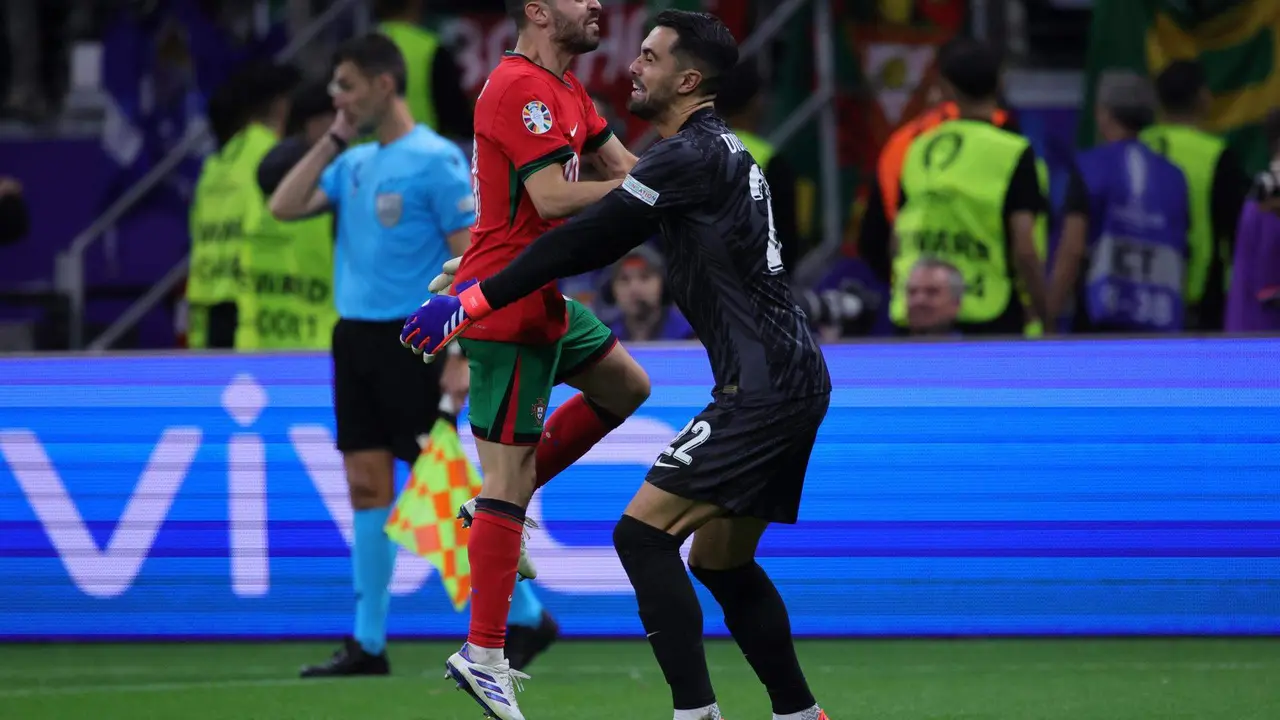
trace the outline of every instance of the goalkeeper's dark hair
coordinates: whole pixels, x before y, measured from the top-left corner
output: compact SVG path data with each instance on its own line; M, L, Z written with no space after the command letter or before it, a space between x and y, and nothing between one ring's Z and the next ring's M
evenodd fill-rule
M334 56L333 64L334 68L345 62L350 62L369 78L384 74L390 75L394 82L397 94L404 96L407 85L407 74L405 60L397 45L388 36L378 33L372 33L348 40L339 47Z
M736 40L731 32L719 18L708 13L674 10L666 10L658 14L655 20L655 26L668 28L676 32L677 38L672 47L672 52L683 67L694 67L704 76L699 87L702 97L716 97L725 77L738 63L739 53Z

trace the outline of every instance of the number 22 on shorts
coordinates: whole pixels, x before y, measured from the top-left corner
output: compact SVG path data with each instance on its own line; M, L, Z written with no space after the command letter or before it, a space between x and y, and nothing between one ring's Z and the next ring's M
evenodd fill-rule
M661 467L678 467L667 462L668 458L686 466L691 465L693 459L689 453L709 440L711 435L711 426L707 421L692 419L686 425L677 435L670 445L664 449L654 465ZM685 442L680 443L686 436L690 436Z

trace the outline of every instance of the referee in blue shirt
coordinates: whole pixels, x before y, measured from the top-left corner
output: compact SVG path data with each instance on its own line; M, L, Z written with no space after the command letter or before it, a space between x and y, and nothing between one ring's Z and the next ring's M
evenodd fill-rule
M357 600L354 636L325 663L303 669L303 677L387 674L386 621L395 550L383 529L394 500L394 460L412 463L419 453L418 437L431 431L442 391L456 397L464 396L468 384L466 360L457 355L439 371L403 349L398 338L405 318L417 308L444 261L462 254L469 242L475 211L468 161L458 147L424 126L416 125L404 100L406 68L399 50L387 37L375 34L348 41L337 53L331 88L337 115L328 133L293 167L270 198L270 211L281 220L295 220L330 210L336 213L335 296L339 317L332 343L337 446L342 453L354 511L353 570ZM375 136L377 141L347 148L356 135Z

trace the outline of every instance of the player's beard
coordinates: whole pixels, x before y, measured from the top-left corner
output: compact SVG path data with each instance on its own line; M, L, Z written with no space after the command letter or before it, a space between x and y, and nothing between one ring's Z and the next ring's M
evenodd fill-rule
M662 115L668 105L668 98L654 88L645 86L643 99L637 100L632 98L628 99L627 107L632 114L645 121L653 121Z
M600 43L599 29L595 31L594 38L587 24L593 21L599 22L599 15L589 15L581 25L572 22L564 15L553 10L554 30L553 40L560 46L574 55L586 54L597 49Z

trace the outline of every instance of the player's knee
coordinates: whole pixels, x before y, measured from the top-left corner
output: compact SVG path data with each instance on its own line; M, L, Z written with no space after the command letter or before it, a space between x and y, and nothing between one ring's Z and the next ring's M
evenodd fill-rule
M627 373L627 380L624 387L625 400L630 406L632 413L647 401L651 393L651 382L647 373L637 363L633 372Z
M654 551L679 550L680 541L663 530L628 515L623 515L615 525L613 536L614 547L626 568L628 559Z

